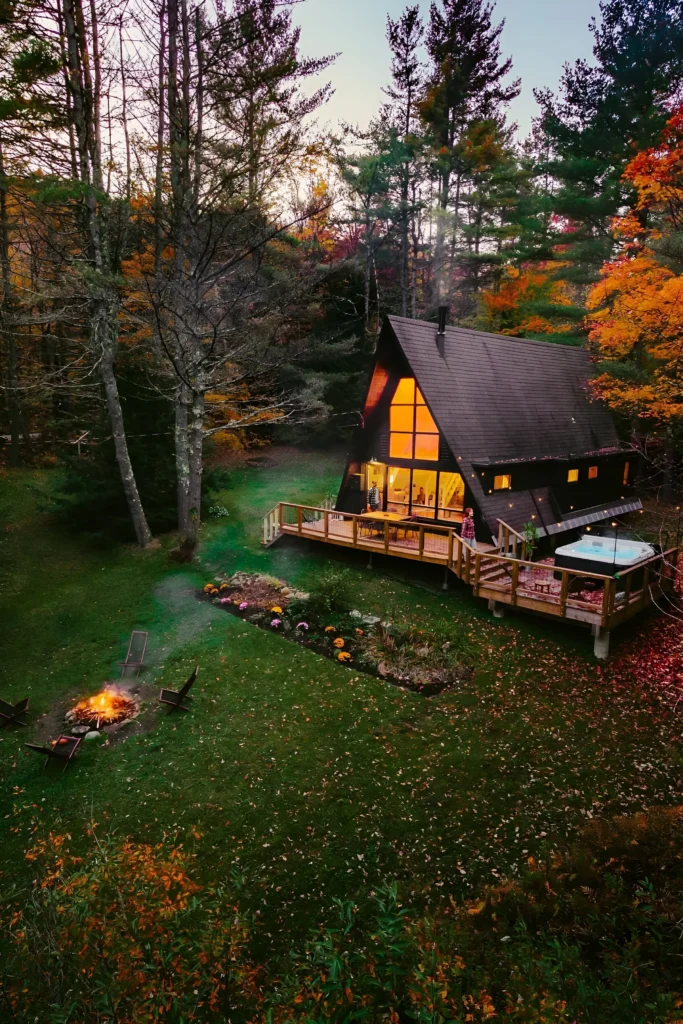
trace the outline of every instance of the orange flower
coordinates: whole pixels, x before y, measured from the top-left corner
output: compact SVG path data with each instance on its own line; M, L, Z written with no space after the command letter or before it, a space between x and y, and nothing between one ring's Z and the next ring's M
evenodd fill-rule
M336 627L330 625L326 627L325 628L325 632L336 632Z
M339 637L334 640L334 646L338 648L343 648L345 644L345 642L343 638Z
M340 651L337 655L337 659L341 662L348 662L351 660L351 656L348 652L344 651Z
M360 636L364 635L364 631L361 629L356 627L355 632L358 636Z

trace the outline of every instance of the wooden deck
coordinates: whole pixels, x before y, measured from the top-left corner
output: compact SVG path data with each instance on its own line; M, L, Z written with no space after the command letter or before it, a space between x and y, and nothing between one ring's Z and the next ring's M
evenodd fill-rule
M486 599L494 613L500 614L506 605L541 615L570 620L591 627L596 638L605 637L612 629L643 611L673 590L680 548L674 548L614 577L556 568L552 565L527 561L523 545L517 545L520 536L502 523L498 548L474 549L450 527L414 523L372 522L363 517L327 509L281 502L265 517L263 523L263 544L271 544L283 536L295 536L332 545L440 565L471 587L475 596Z

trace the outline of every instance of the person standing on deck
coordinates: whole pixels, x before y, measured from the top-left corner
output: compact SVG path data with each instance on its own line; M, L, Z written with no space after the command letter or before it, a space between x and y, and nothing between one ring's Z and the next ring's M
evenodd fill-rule
M461 532L462 539L468 543L472 548L476 550L477 546L475 531L475 525L473 517L473 508L466 508L462 523Z
M370 512L375 512L379 510L380 506L380 501L379 490L374 482L367 493L367 507Z

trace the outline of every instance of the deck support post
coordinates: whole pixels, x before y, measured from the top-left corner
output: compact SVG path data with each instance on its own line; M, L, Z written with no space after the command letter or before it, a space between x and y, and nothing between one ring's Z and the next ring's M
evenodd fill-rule
M442 586L442 591L449 591L450 575L450 570L447 565L444 569L444 574Z
M505 617L505 605L492 599L488 601L488 606L489 610L493 613L494 618L501 619Z
M607 660L609 655L610 637L610 631L598 626L593 626L594 646L594 655L599 660Z
M373 552L370 552L368 558L367 569L372 570L373 568Z

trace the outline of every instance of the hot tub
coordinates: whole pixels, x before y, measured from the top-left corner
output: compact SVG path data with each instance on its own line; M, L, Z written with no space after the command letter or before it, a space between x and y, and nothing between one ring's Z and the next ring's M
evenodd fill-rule
M609 576L632 567L639 563L655 556L656 552L652 546L643 542L588 535L584 535L574 542L555 550L555 567L563 568Z

